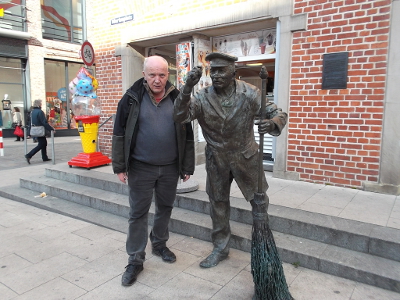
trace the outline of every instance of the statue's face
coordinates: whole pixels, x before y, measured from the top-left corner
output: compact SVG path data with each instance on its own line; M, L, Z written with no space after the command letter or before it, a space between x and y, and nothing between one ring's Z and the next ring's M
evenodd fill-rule
M232 82L235 76L234 70L234 66L228 66L214 67L212 66L210 70L210 76L212 80L213 86L217 89L224 89L228 87Z

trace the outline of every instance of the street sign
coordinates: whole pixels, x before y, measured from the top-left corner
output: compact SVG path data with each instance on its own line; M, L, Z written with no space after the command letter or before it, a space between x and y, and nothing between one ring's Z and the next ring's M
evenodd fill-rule
M86 41L82 44L81 51L81 57L85 65L89 66L93 65L95 59L95 55L94 50L90 42Z

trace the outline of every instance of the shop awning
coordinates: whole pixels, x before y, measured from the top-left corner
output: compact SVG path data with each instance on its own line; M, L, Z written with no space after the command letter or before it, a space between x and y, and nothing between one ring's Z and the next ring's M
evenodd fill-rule
M291 11L275 3L270 5L269 1L256 0L250 5L247 3L240 3L233 5L206 10L198 11L194 10L185 14L177 14L172 18L168 18L155 21L150 24L146 23L135 25L126 28L121 34L121 40L122 44L129 44L137 51L144 54L144 48L171 44L186 40L190 40L194 35L203 35L207 37L222 36L228 34L247 32L276 27L276 23L279 15L291 15Z
M6 29L0 28L0 36L7 37L24 40L29 40L32 36L30 33L26 32L19 31Z

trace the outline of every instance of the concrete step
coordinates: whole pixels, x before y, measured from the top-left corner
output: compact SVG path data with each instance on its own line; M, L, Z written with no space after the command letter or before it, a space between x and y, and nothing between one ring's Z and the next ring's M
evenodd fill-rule
M326 215L275 205L270 205L268 211L270 218L270 226L271 230L296 236L356 251L371 254L400 262L400 230ZM72 168L63 165L45 169L46 176L53 178L103 190L128 195L128 186L121 183L115 175L101 172L90 172L84 169ZM197 191L189 193L178 194L174 206L201 213L209 214L210 208L207 194L203 191ZM231 220L251 225L252 223L251 206L243 199L231 197Z
M274 231L275 241L283 261L326 273L394 291L400 292L400 263L374 255L359 252L287 234ZM20 178L21 187L31 190L29 195L32 199L32 191L36 195L42 192L55 197L52 202L62 201L64 204L66 200L97 210L122 217L126 220L129 210L127 198L119 193L112 192L44 176L33 178ZM177 206L173 211L170 226L171 231L203 240L210 241L211 231L211 220L208 214L185 209ZM249 252L251 245L251 224L231 221L232 232L231 247ZM46 198L35 198L39 203L42 199L47 202ZM80 213L79 218L85 219L85 214ZM149 215L153 216L154 207L152 207ZM152 216L148 223L152 223Z
M88 206L73 202L49 195L46 198L38 197L38 191L21 188L20 185L11 185L0 191L0 196L6 198L33 206L42 209L57 213L77 219L85 221L114 230L127 233L127 218L119 216L115 214L105 212Z

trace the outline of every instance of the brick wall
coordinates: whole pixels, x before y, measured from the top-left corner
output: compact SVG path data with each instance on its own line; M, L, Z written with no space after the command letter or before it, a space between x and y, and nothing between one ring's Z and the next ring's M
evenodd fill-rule
M362 187L362 181L378 182L384 106L384 100L388 47L391 1L346 0L342 1L314 0L310 1L294 0L294 14L306 13L308 17L307 31L293 33L288 134L288 149L287 170L299 173L302 180L342 186ZM331 90L321 90L323 53L348 52L349 56L347 89Z
M100 86L97 91L97 95L101 102L102 115L101 113L100 124L113 114L115 114L118 102L122 96L122 78L121 76L122 70L120 57L115 57L115 47L120 44L121 36L121 31L127 26L133 26L133 22L129 22L115 25L111 25L111 19L133 13L122 5L118 5L118 1L96 1L91 4L92 10L90 13L92 17L92 22L94 35L91 41L95 51L96 77ZM99 147L101 152L106 155L111 156L113 123L111 120L99 129Z
M390 16L391 0L378 0L374 1L360 0L331 1L325 0L293 0L293 14L307 14L307 30L293 33L289 110L287 170L299 173L301 180L344 186L361 187L363 181L378 182L382 131ZM134 32L136 25L148 24L161 19L171 19L194 9L205 10L246 2L253 6L256 1L252 0L176 1L166 3L160 0L138 1L116 1L96 1L92 14L96 34L92 41L96 54L96 68L99 85L98 95L102 101L103 119L116 112L117 104L122 95L121 60L115 56L115 46L120 43L122 30L128 26ZM333 90L321 90L323 53L348 52L349 56L347 89ZM110 156L111 148L112 123L108 123L100 131L100 150ZM110 26L110 19L134 13L135 21Z

